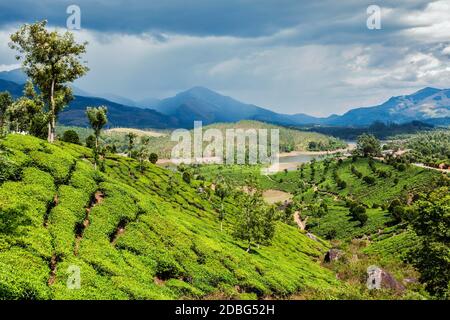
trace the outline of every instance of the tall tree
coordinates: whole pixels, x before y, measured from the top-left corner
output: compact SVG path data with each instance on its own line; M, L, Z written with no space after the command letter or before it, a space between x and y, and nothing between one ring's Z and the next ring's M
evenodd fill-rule
M357 144L357 152L361 155L365 157L372 156L376 156L380 154L381 150L381 145L379 140L373 135L364 133L358 137Z
M220 226L221 232L223 229L223 221L225 217L224 203L224 199L230 194L231 190L231 189L228 184L223 177L220 176L217 180L215 184L215 195L217 195L220 199L220 205L218 208Z
M86 114L88 118L89 122L91 126L94 131L95 139L95 167L97 166L99 151L99 139L101 131L108 121L107 116L107 107L103 106L98 107L88 107L86 110Z
M48 115L48 141L52 143L55 139L55 131L57 115L73 98L71 88L67 85L87 73L88 69L81 60L81 55L86 52L86 42L81 44L76 43L73 34L69 32L61 34L56 31L49 32L46 28L47 21L46 20L32 24L26 24L20 27L18 31L11 35L11 43L9 44L11 48L18 51L17 60L22 60L22 66L28 77L32 79L33 83L37 85L45 103Z
M262 197L262 192L254 186L256 185L251 182L248 182L247 193L242 193L239 197L239 203L242 210L236 220L235 232L234 233L235 238L245 241L247 244L247 252L250 252L252 244L254 243L258 245L269 242L274 235L275 229L275 220L274 211L266 206Z
M450 191L449 187L442 187L429 194L426 198L418 200L414 205L415 213L411 223L413 229L418 237L418 246L409 252L407 259L415 266L420 273L420 282L424 283L428 292L438 297L446 299L450 299L450 195Z
M4 135L7 115L7 111L9 107L13 102L13 100L9 92L5 91L0 93L0 137Z
M126 135L126 137L128 144L128 155L131 159L132 156L132 152L134 148L135 140L137 137L136 133L130 132Z
M148 148L150 142L150 138L147 136L142 136L141 139L141 145L138 152L138 158L140 166L140 171L143 172L143 162L149 157L149 153Z

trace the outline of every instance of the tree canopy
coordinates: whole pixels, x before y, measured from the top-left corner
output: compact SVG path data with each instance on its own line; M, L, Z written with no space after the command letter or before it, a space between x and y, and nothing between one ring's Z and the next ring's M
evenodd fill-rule
M89 70L81 60L81 55L85 53L87 43L77 44L72 33L68 32L61 34L57 31L49 31L46 29L47 21L44 20L33 24L25 24L20 27L18 31L11 35L10 49L11 48L17 51L16 60L22 60L22 68L28 76L38 88L45 104L48 115L48 141L53 142L55 138L55 131L57 115L73 98L71 88L67 85L85 74Z

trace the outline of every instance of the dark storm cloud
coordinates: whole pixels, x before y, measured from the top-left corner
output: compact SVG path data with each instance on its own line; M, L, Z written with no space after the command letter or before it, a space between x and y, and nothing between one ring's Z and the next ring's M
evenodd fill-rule
M73 3L80 6L82 14L82 27L98 31L136 34L150 32L155 33L164 32L202 36L221 36L256 37L271 35L285 29L297 27L305 32L299 33L299 38L306 41L323 39L329 41L336 40L336 36L345 40L348 35L359 35L360 40L364 40L366 15L365 8L374 2L364 0L336 1L266 0L229 0L225 1L209 0L153 0L147 1L131 0L101 0L97 1L87 0L78 1L70 0L18 0L14 1L1 1L0 6L0 25L14 24L45 19L52 25L65 26L67 17L66 8ZM426 1L413 0L401 1L384 1L379 5L407 10L419 10L425 6ZM403 27L392 22L384 28L384 33Z
M429 1L415 0L269 0L152 0L148 1L96 0L38 0L0 0L0 71L19 67L12 51L8 46L9 36L21 23L47 19L50 27L66 27L67 6L75 4L81 7L81 31L74 32L79 41L90 41L86 57L91 71L77 82L77 86L89 92L99 94L111 92L133 99L152 97L162 98L197 85L205 86L244 101L287 113L303 112L323 115L342 112L352 107L377 104L393 95L405 94L426 86L450 87L450 4L448 0ZM367 7L375 3L382 8L381 30L370 30L366 27Z

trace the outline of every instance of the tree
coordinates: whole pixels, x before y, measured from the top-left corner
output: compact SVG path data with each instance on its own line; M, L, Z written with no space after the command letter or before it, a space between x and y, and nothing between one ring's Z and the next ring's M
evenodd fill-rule
M188 184L190 184L191 180L191 175L188 171L184 171L182 175L182 177L183 181L184 181Z
M223 221L225 217L224 205L224 199L229 195L231 190L229 186L225 180L221 177L217 180L217 181L215 185L215 190L214 190L216 197L217 195L220 199L219 218L220 223L221 231L223 230Z
M352 217L354 219L358 221L359 221L361 226L365 225L368 219L368 216L366 212L366 208L363 205L355 203L352 203L350 207L350 214Z
M254 185L251 181L248 185L248 193L241 193L238 199L241 210L242 210L236 220L234 237L247 243L247 247L246 251L250 252L253 243L259 244L268 243L273 238L275 230L275 208L267 208L267 207L262 197L262 192L254 186Z
M62 139L62 141L74 144L80 145L80 139L76 131L72 130L66 130L63 134L61 141Z
M94 149L95 145L95 136L93 135L89 135L86 139L85 143L87 148Z
M153 164L156 164L158 160L158 155L155 153L151 153L149 157L149 161Z
M96 168L98 160L99 150L99 139L102 128L106 125L108 121L107 116L107 107L101 106L96 108L94 107L88 107L86 110L86 114L88 119L91 126L94 131L95 139L95 150L94 148L95 168Z
M10 106L13 102L13 100L9 92L5 91L0 93L0 137L4 135L7 115L7 111Z
M413 264L420 273L420 282L424 283L427 291L436 296L445 299L450 298L450 249L449 245L450 241L450 193L449 187L443 187L434 191L424 199L417 201L414 206L415 212L411 223L412 227L419 239L419 245L408 253L407 260Z
M151 139L147 136L142 136L141 139L141 146L138 152L138 158L140 167L140 171L143 172L143 162L149 157L148 152L148 147L150 140Z
M17 60L22 60L22 66L25 72L28 76L39 89L46 107L48 118L48 141L52 143L55 139L55 131L57 115L73 98L71 89L68 84L87 73L88 69L81 61L81 55L85 53L87 42L79 44L75 42L74 35L69 32L61 34L56 31L49 32L46 28L47 22L46 20L32 24L24 24L18 31L11 35L11 43L9 44L11 48L18 51Z
M365 134L365 133L358 137L357 144L357 152L364 157L375 156L379 155L381 151L381 145L379 140L374 136L370 134Z
M16 132L26 132L35 131L39 131L39 129L34 127L37 125L36 118L42 114L43 103L39 95L35 92L34 87L30 81L27 81L24 88L23 96L18 99L11 104L8 108L6 112L10 125L10 129Z
M132 152L134 148L135 140L137 137L138 136L134 133L130 132L126 135L126 137L128 144L128 157L132 158Z

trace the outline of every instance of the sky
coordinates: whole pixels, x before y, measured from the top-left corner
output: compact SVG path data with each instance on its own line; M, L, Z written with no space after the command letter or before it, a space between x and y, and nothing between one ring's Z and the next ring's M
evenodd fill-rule
M127 0L39 0L0 1L0 71L18 67L14 52L8 47L9 35L22 24L44 19L48 20L49 28L65 31L69 15L66 11L69 5L78 5L81 13L81 30L73 30L78 41L89 41L85 58L90 69L89 73L75 84L83 90L99 95L111 93L135 100L151 97L164 98L195 86L203 86L247 103L251 103L282 113L305 113L317 116L326 116L333 113L340 114L352 108L380 104L392 96L408 94L425 87L450 88L450 0L427 1L409 0L367 1L363 0L317 1L283 0ZM372 11L368 14L367 7L374 4L380 8L380 29L368 29L366 20L373 21Z

